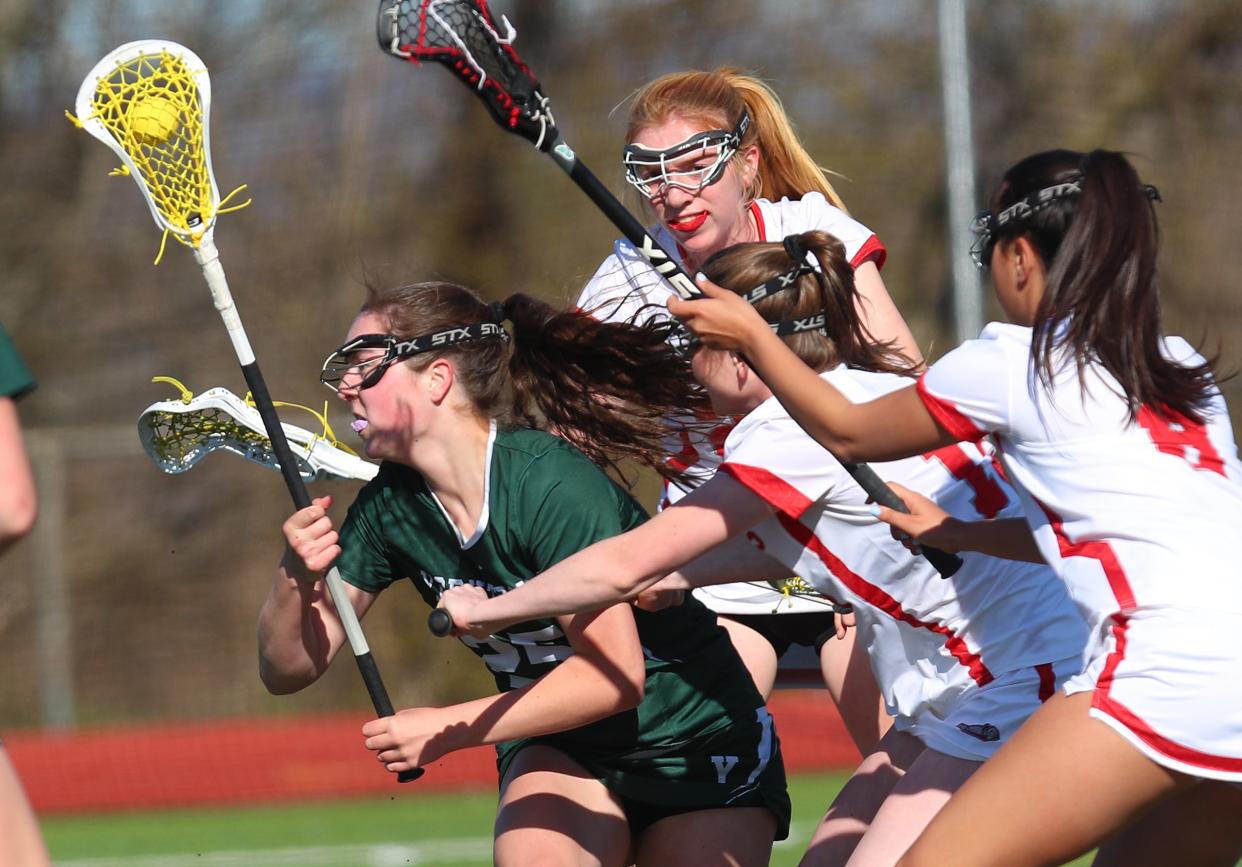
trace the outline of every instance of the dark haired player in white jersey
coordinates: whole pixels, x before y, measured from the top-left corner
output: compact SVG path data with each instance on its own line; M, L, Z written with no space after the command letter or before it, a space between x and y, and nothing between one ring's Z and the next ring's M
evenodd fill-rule
M742 417L724 444L723 462L717 475L646 524L575 555L507 596L490 600L463 587L442 599L462 627L488 630L511 619L598 606L627 596L672 570L681 570L659 586L686 587L713 581L797 573L822 593L854 607L858 644L867 654L894 723L827 811L801 864L807 867L892 865L954 791L1064 682L1079 671L1087 627L1047 564L1019 563L972 553L950 579L942 579L925 559L911 556L870 511L865 493L836 460L797 426L754 373L735 354L698 347L692 368L718 411ZM705 272L746 296L802 361L859 401L900 389L912 381L911 363L871 341L856 313L852 270L839 241L819 232L791 236L782 244L738 244L707 261ZM926 493L962 519L1021 516L1016 495L994 468L989 453L963 442L900 462L875 464L876 472ZM618 551L631 552L618 565Z
M1059 572L1091 628L1083 672L1043 706L931 823L901 864L1061 864L1109 837L1098 864L1234 864L1242 854L1242 642L1242 588L1232 543L1242 523L1242 471L1226 406L1207 361L1184 340L1163 335L1156 272L1158 237L1154 188L1143 184L1127 159L1117 152L1053 150L1032 155L1010 167L976 225L978 262L990 268L997 297L1012 324L991 323L981 334L944 357L914 386L857 406L795 358L737 297L704 284L712 299L669 307L710 345L743 351L800 425L844 460L884 460L925 451L955 440L994 437L1022 500L1029 529L1002 522L944 524L939 514L887 517L930 544L1014 554L1032 528L1042 556Z
M662 407L635 421L638 408L664 398L683 406L688 387L671 381L667 393L647 384L652 368L678 363L664 330L598 323L576 312L562 313L520 294L490 307L468 289L432 282L371 294L342 347L327 360L323 377L349 404L368 456L383 461L376 478L362 489L337 535L324 498L295 514L283 525L288 549L260 618L261 674L273 693L294 692L319 678L343 643L343 632L323 585L322 570L335 560L360 618L390 585L409 580L431 606L446 588L465 584L501 595L581 548L640 524L647 517L637 503L579 451L557 436L509 423L536 414L575 431L584 448L620 441L641 459L659 460ZM623 604L572 617L534 619L467 643L494 674L500 694L447 707L410 708L365 724L366 745L391 772L424 765L456 749L495 743L501 784L494 857L499 865L529 864L532 852L545 864L767 864L773 840L786 837L790 812L778 740L762 698L711 611L690 602L654 613Z

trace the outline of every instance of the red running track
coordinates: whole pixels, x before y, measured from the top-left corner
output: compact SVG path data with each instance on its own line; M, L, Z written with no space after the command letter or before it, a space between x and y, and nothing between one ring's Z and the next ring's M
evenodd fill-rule
M362 745L360 727L369 717L352 714L281 719L235 720L206 723L166 724L75 731L70 733L7 732L3 740L36 811L42 814L115 811L325 799L399 792L407 794L483 789L495 786L494 752L490 746L460 751L432 764L421 780L399 787L393 776L382 770ZM827 693L821 690L779 690L769 706L775 716L789 772L852 767L859 758Z

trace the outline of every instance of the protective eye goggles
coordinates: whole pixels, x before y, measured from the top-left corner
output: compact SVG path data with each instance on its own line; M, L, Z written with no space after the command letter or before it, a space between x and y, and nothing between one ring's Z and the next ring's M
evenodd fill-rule
M993 249L1000 233L1007 226L1024 222L1040 211L1058 200L1081 194L1081 182L1076 180L1041 189L1007 207L998 214L993 215L990 210L981 211L972 221L970 229L977 237L969 253L977 268L986 269L990 266ZM1152 185L1142 185L1148 200L1161 201L1159 190Z
M451 328L410 338L402 338L387 334L363 334L345 343L326 358L322 367L320 381L331 389L338 392L343 387L361 390L374 387L393 364L423 352L444 349L463 342L492 338L508 340L508 334L500 324L493 322L485 322L472 325ZM384 350L380 353L356 362L356 355L367 350Z
M639 143L629 144L624 151L625 179L650 201L672 187L694 194L719 180L739 147L751 121L748 112L744 109L733 130L710 130L696 134L679 143L663 149L650 149Z

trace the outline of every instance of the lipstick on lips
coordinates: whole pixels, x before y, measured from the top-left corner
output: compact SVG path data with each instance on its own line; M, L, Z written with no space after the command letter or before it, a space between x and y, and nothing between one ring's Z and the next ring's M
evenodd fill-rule
M675 231L686 233L690 233L695 231L701 227L707 219L708 215L706 211L701 211L695 214L669 222L668 226Z

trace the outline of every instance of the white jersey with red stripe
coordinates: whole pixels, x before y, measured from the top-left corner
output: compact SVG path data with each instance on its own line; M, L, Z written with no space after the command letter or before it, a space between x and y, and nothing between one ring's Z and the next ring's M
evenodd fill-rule
M1172 422L1144 406L1132 422L1116 381L1096 364L1086 367L1081 385L1073 362L1059 368L1050 389L1031 373L1029 327L992 323L975 339L948 354L920 379L919 392L933 417L956 436L972 439L991 433L1000 445L1006 470L1019 489L1042 552L1063 578L1091 627L1084 671L1067 684L1067 693L1092 692L1091 712L1158 764L1197 776L1242 781L1242 694L1238 690L1238 673L1242 668L1242 586L1230 545L1242 523L1242 475L1227 409L1219 392L1212 397L1202 425L1184 417ZM1164 340L1165 357L1192 366L1203 360L1184 339L1170 337Z
M962 696L1012 672L1058 662L1058 677L1078 670L1087 628L1054 573L1045 565L1002 560L975 553L964 554L960 570L944 580L924 558L911 555L871 513L867 496L837 460L809 437L773 397L745 416L728 437L721 469L778 510L747 534L752 543L830 596L855 606L859 642L865 647L890 712L909 721L927 713L944 719ZM871 465L881 477L932 497L951 514L964 519L1021 517L1021 507L987 451L966 442L913 458ZM853 402L862 403L911 384L910 378L838 367L820 375Z
M603 321L645 321L650 318L668 319L667 301L676 294L671 285L655 271L648 261L628 240L615 241L613 254L602 263L580 294L576 307ZM870 260L881 268L888 252L871 230L828 202L821 193L811 192L796 200L785 198L775 202L760 198L751 204L750 211L758 230L760 241L781 241L786 235L818 230L826 232L838 238L844 246L846 256L854 268ZM683 253L671 232L665 226L657 225L650 230L657 243L681 264Z
M578 298L577 306L602 321L641 321L668 319L667 302L676 293L629 241L623 239L615 242L613 254L601 264ZM820 192L809 192L800 199L756 200L750 207L761 241L779 241L789 234L820 230L837 237L843 243L846 255L855 269L868 260L881 268L888 253L874 232L829 202ZM688 486L666 484L660 504L663 509L715 474L720 463L724 441L735 422L730 418L699 417L692 427L675 422L666 443L668 462L690 478ZM732 614L811 613L822 614L827 610L821 602L785 595L757 584L740 584L696 589L695 595L717 612ZM681 264L683 255L671 233L661 225L652 228L653 238Z
M1226 406L1218 392L1211 402L1206 426L1183 419L1172 423L1145 407L1132 424L1116 381L1096 364L1086 368L1084 389L1072 361L1058 372L1051 391L1032 377L1030 359L1031 328L993 322L975 339L946 355L923 376L918 387L928 409L956 437L973 440L995 433L1007 472L1023 494L1026 514L1046 559L1059 571L1090 623L1146 604L1242 611L1242 583L1229 542L1242 526L1242 471ZM1165 356L1192 365L1204 361L1182 338L1166 338Z

